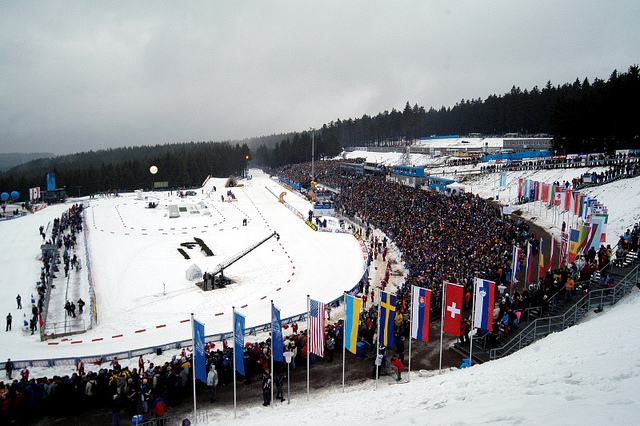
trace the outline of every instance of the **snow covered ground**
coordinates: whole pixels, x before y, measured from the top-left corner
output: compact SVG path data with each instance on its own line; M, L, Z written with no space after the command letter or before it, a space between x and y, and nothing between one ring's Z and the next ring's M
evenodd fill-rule
M205 324L206 335L231 331L232 306L245 315L247 328L270 322L270 301L280 308L283 319L306 311L307 295L324 302L333 301L355 286L364 273L366 263L359 243L351 234L315 232L292 211L278 201L282 193L286 202L305 216L312 206L307 202L255 170L252 180L243 181L244 186L230 189L237 201L229 201L223 179L212 179L194 196L181 198L174 192L145 194L142 198L133 193L105 198L70 200L66 205L53 205L34 214L0 223L5 250L1 254L6 270L1 279L6 292L1 304L4 312L11 312L14 318L12 331L0 334L0 359L27 360L70 357L89 357L191 339L190 313ZM40 274L39 248L42 241L37 229L63 214L77 200L86 206L89 248L97 303L97 324L85 334L40 343L39 336L26 333L21 326L23 313L30 317L30 298ZM225 276L235 281L226 288L204 292L185 276L187 269L195 264L203 271L211 271L220 263L269 236L275 231L280 238L271 238L225 270ZM68 295L62 270L57 276L50 306L53 316L62 313ZM195 243L194 237L202 239L215 255L206 257L197 244L189 248L181 243ZM79 275L84 284L69 284L89 286L85 268L78 272L72 271L70 283ZM168 205L176 205L181 212L179 218L169 218ZM22 295L24 310L16 310L16 294ZM85 262L84 242L77 247L78 256ZM88 309L80 317L90 324ZM186 260L177 249L182 248L191 258ZM150 200L159 204L155 209L148 209Z
M38 213L0 224L3 247L0 257L5 270L0 279L5 295L0 302L0 312L14 313L14 331L0 333L0 359L29 359L91 355L191 338L189 325L181 322L192 312L205 323L207 335L230 328L231 306L242 307L249 326L267 322L269 301L273 299L286 317L306 310L306 294L325 302L336 298L356 283L363 270L361 247L349 234L315 233L275 198L286 191L285 199L305 215L310 205L254 170L245 187L233 189L237 202L222 202L223 181L211 181L194 197L179 199L174 194L155 193L158 209L145 209L150 200L136 200L134 193L112 198L81 200L88 207L89 239L97 297L98 324L88 333L75 337L83 343L61 342L53 346L19 330L19 311L15 309L15 294L21 294L25 306L39 276L39 227L60 216L71 204L51 206ZM236 424L274 423L290 418L301 424L345 424L364 419L373 424L404 422L420 424L541 424L573 424L632 423L640 407L635 394L640 387L640 343L635 338L640 298L636 289L618 305L599 314L591 314L577 326L544 339L507 358L462 370L411 373L411 383L374 388L373 382L347 387L345 394L337 387L313 393L309 402L304 395L292 395L291 405L240 407ZM610 209L608 243L614 245L621 233L640 220L640 177L582 191L595 197ZM224 273L237 282L226 289L204 293L184 277L187 268L194 263L205 271L275 231L282 235L279 241L271 239ZM515 197L517 178L523 177L544 182L571 180L587 169L509 172L507 187L499 189L501 202ZM563 217L535 203L522 207L522 214L558 235ZM484 197L496 197L496 175L477 175L464 181L467 189ZM186 250L192 257L186 261L177 251L181 244L196 237L203 239L216 255L212 259L201 255L197 249ZM232 407L217 407L209 410L211 424L233 418ZM397 164L400 154L372 154L369 160ZM170 203L185 208L179 219L168 219L167 207ZM460 180L464 167L457 167L457 173L443 168L438 171ZM433 161L417 155L412 161L418 166ZM32 369L32 374L41 375L44 370ZM365 156L363 152L355 152L352 158ZM218 191L207 196L215 183ZM242 218L248 218L248 226L242 227ZM74 371L69 365L64 374Z

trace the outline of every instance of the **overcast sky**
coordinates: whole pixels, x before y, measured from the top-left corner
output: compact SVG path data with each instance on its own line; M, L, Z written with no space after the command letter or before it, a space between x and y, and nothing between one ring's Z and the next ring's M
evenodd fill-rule
M513 85L523 88L573 82L576 78L607 79L613 70L626 71L630 65L640 63L640 1L396 1L390 2L354 1L112 2L30 2L5 0L0 3L0 152L49 152L63 154L125 146L153 145L189 141L218 141L310 129L338 119L356 118L404 106L406 102L427 107L453 106L457 101L508 92Z

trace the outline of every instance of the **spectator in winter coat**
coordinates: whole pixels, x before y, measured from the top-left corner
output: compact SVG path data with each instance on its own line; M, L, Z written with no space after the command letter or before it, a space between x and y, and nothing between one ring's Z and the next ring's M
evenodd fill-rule
M214 365L212 364L211 363L209 372L207 376L207 386L210 388L211 392L211 396L210 401L215 403L216 399L216 387L218 383L218 374Z
M269 373L266 369L263 373L262 380L263 403L263 406L269 406L271 401L271 378Z
M404 366L401 360L397 356L393 356L390 361L393 366L397 369L397 374L396 381L400 381L401 379L401 372L404 368Z
M148 380L149 379L144 378L142 384L141 397L143 414L147 414L149 411L149 404L151 399L152 391L152 387Z
M8 380L11 380L12 378L12 373L14 365L10 358L9 358L5 364L6 376Z
M163 398L159 396L155 399L155 400L152 407L152 412L155 416L156 417L163 417L166 404Z
M112 406L112 426L120 426L120 412L122 411L123 405L120 396L116 394L117 395L113 395Z
M285 401L283 390L283 386L284 380L287 376L283 373L282 373L277 376L276 381L277 390L276 399L280 399L282 403L283 402Z

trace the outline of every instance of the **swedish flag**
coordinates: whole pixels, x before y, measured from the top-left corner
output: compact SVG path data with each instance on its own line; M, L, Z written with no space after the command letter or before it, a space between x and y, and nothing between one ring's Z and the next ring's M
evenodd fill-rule
M396 296L383 291L381 293L381 297L379 321L379 328L378 339L380 344L393 349L394 337L394 325L396 305Z

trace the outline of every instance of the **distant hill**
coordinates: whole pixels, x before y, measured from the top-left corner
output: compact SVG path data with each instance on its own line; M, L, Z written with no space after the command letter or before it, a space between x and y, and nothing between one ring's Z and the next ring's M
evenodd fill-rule
M37 160L37 159L54 157L55 155L52 153L10 153L6 154L0 154L0 171L6 171L13 167L26 163L33 160Z

